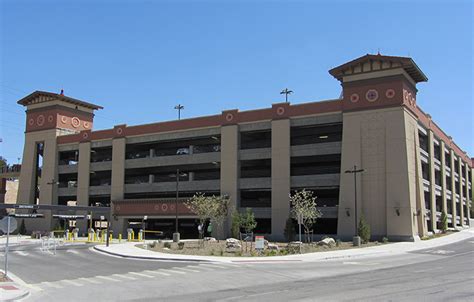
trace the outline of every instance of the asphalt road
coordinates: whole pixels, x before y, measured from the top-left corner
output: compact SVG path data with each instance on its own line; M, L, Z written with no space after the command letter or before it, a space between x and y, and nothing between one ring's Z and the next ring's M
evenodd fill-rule
M369 257L352 260L338 260L314 262L269 263L263 264L209 264L164 262L123 259L102 255L85 248L59 252L56 256L40 254L38 259L13 252L11 270L25 281L30 284L31 294L27 301L207 301L404 301L474 301L474 237L460 242L427 250L387 256ZM29 255L35 253L26 251Z

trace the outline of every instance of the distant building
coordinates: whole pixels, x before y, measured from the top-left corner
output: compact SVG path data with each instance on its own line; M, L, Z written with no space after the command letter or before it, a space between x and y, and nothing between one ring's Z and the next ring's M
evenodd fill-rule
M253 209L258 222L257 231L274 239L282 239L290 208L288 195L294 190L305 188L314 191L323 217L317 221L313 233L336 235L344 239L354 235L354 177L344 172L356 166L366 170L357 177L358 216L363 215L370 225L374 237L386 236L392 240L412 240L439 229L442 210L447 213L450 228L463 228L469 224L469 201L472 197L473 161L417 105L417 83L428 80L411 58L377 55L366 55L328 71L342 84L342 98L302 104L277 103L268 108L248 111L228 110L216 115L134 126L118 125L112 129L93 131L94 111L102 107L60 94L36 91L17 102L26 107L26 132L18 198L18 203L64 204L76 200L78 205L111 206L114 214L112 224L115 234L139 226L144 215L148 216L147 229L165 231L169 236L174 230L176 175L177 168L184 173L180 178L179 228L183 238L197 236L197 219L182 203L196 192L227 195L234 206L241 211L248 207ZM46 219L28 220L28 229L49 229L56 223L49 212L44 212ZM78 221L77 225L85 233L86 221Z

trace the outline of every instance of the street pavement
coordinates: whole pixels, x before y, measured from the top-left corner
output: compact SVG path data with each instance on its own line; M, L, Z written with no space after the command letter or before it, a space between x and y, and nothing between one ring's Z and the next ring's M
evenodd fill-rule
M57 251L56 255L46 254L32 247L12 252L10 268L12 272L24 281L30 290L30 295L25 301L204 301L392 301L474 301L474 235L459 242L396 254L381 254L353 259L337 259L306 262L228 263L177 262L127 259L101 254L87 246L75 247Z

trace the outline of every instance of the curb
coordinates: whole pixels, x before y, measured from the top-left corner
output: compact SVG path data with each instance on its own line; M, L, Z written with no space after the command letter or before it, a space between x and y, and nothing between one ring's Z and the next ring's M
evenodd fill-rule
M101 249L94 245L93 249L101 253L103 253L122 258L132 259L145 260L164 261L185 262L194 262L211 263L216 261L207 260L193 259L170 258L162 258L143 256L137 256L125 255L108 251L101 250Z
M9 282L1 282L0 285L2 285L2 283L6 283L3 285L12 285L18 288L19 293L21 294L4 299L1 296L0 299L1 302L8 301L16 301L24 298L30 295L30 291L26 289L25 282L12 273L10 271L7 276L13 281ZM0 270L1 272L5 272L2 270Z

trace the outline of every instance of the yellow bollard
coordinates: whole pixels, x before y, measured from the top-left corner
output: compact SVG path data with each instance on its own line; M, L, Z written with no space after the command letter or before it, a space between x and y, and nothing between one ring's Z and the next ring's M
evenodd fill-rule
M109 234L109 242L112 242L113 237L112 234Z
M122 234L119 234L118 238L119 242L120 243L122 239Z

